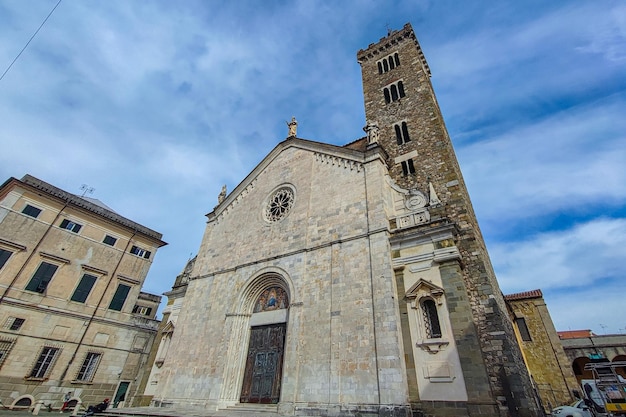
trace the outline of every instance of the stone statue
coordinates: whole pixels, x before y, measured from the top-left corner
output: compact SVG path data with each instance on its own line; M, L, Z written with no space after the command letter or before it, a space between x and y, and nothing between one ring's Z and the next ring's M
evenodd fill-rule
M289 130L288 133L288 137L296 137L297 131L297 121L294 115L291 120L290 122L286 122L288 126Z
M220 204L224 201L227 194L227 190L226 185L223 185L221 191L218 196L218 204Z
M378 143L379 137L379 129L378 125L374 122L367 121L366 126L362 129L366 132L368 140L368 144L371 144Z

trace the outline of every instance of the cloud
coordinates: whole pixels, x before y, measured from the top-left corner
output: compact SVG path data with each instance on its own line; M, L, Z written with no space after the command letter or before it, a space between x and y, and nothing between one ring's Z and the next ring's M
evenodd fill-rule
M626 218L599 218L562 231L549 231L527 237L517 242L505 242L492 245L490 252L494 267L504 292L508 293L524 291L530 289L541 288L547 291L589 288L602 285L606 280L612 280L623 276L624 247L626 247Z
M501 135L460 147L457 153L477 211L486 222L485 227L508 228L531 218L560 215L564 212L578 213L610 207L623 206L626 201L626 172L621 161L626 161L626 121L620 115L626 113L626 104L623 96L619 95L609 99L556 113L539 122L520 126Z
M580 297L587 284L606 289L621 256L601 236L606 232L623 247L625 206L626 115L625 5L612 1L602 7L582 1L560 3L504 1L486 8L483 2L398 1L391 7L384 2L366 1L233 2L209 5L202 1L102 2L63 2L0 84L0 141L0 172L5 178L29 173L74 193L82 183L96 188L94 195L121 214L163 233L170 245L158 251L145 290L159 293L168 289L190 255L198 250L207 214L213 207L222 184L232 190L288 132L284 121L297 116L299 137L342 145L363 135L364 114L360 71L355 52L387 34L411 21L432 69L434 86L495 265L507 291L521 291L541 286L565 328L581 316L562 317L570 294ZM56 2L49 0L25 5L20 2L0 3L0 62L10 63Z

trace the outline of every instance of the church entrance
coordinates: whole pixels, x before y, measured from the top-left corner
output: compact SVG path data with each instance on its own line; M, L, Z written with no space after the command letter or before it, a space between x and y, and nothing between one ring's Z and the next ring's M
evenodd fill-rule
M283 353L286 329L286 323L281 323L262 326L252 327L242 389L240 399L240 403L251 403L274 404L279 403L282 374Z

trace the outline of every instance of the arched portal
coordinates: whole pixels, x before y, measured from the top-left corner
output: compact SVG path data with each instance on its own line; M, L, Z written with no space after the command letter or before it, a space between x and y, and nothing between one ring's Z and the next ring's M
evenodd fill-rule
M243 403L269 403L274 404L279 402L282 377L282 368L284 353L284 345L286 333L287 311L289 300L286 290L278 285L272 285L265 288L256 300L250 322L251 326L248 350L240 400Z
M616 367L615 370L617 374L624 378L626 378L626 366L622 366L620 367ZM612 362L625 362L626 364L626 355L617 355L617 356L613 358Z
M573 361L572 366L573 371L579 383L584 379L593 379L593 373L589 370L585 370L585 365L591 362L590 358L584 357L578 357Z
M285 341L288 333L289 307L291 303L293 288L285 271L273 267L264 269L251 277L243 288L238 300L232 307L233 311L227 314L226 327L229 338L226 367L221 395L221 407L239 402L246 403L278 403L280 399Z

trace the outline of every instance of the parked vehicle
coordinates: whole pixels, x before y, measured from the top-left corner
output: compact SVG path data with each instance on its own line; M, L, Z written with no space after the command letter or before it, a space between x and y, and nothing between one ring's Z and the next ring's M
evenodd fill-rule
M561 417L595 417L588 405L586 405L584 400L580 399L571 404L554 408L551 412L552 416Z

